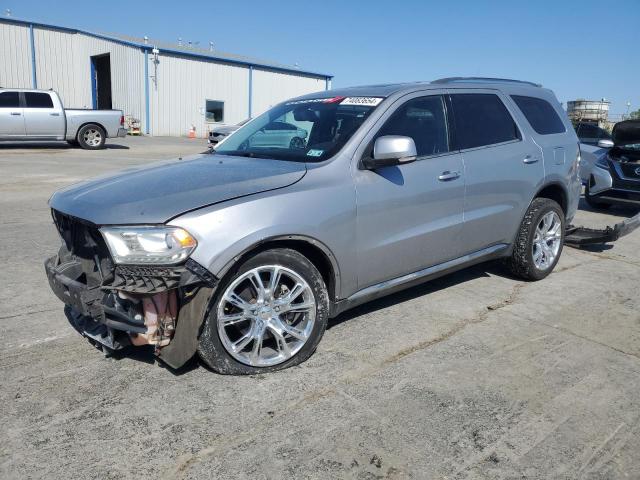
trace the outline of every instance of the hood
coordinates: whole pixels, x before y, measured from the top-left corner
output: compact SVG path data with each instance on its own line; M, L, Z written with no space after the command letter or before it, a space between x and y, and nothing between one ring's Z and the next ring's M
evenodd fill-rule
M612 132L612 138L615 146L622 146L632 144L640 144L640 120L625 120L614 125Z
M129 170L67 187L56 192L49 201L50 207L67 214L100 225L129 224L161 224L185 212L235 198L288 186L300 180L306 173L305 163L255 158L234 157L219 155L199 155L188 160L175 160Z

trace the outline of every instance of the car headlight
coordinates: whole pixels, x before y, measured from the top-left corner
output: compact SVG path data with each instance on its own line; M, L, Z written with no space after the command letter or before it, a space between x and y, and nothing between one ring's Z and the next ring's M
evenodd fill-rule
M608 160L607 155L603 155L596 160L595 165L603 169L609 170L609 164Z
M179 263L186 259L197 246L197 242L187 231L178 227L133 226L131 227L105 227L100 229L115 262L119 264L137 264L170 265Z

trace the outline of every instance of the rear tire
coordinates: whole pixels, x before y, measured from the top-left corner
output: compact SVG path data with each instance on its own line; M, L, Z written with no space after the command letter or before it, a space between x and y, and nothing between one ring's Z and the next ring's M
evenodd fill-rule
M103 149L106 141L106 134L103 128L95 124L87 124L79 129L76 139L81 148L91 150Z
M511 257L507 259L506 264L510 271L516 276L526 280L535 281L543 279L552 272L560 257L564 243L565 229L565 217L563 211L556 201L545 198L536 198L532 202L524 216L518 232Z
M585 188L584 197L586 202L591 208L596 209L607 209L611 207L611 204L597 199L590 195L589 187L588 183Z
M329 299L327 288L319 271L309 260L297 251L289 249L274 249L258 253L230 271L219 284L207 314L199 340L198 353L203 362L218 373L238 375L255 374L281 370L301 363L309 358L315 350L323 335L328 321ZM275 288L271 283L275 277ZM295 291L301 292L294 296Z

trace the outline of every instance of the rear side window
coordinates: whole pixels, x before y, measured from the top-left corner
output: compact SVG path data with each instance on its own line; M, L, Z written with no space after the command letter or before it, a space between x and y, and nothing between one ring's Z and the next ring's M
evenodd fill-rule
M551 104L542 99L533 97L512 95L511 97L525 116L532 127L538 134L545 135L551 134L564 133L566 130L562 121Z
M454 116L455 133L459 149L466 149L501 143L521 139L520 134L513 119L503 103L496 94L455 94L451 96Z
M46 93L34 92L25 92L25 100L27 108L53 108L53 103L50 95Z
M444 103L442 96L429 96L411 99L397 109L378 132L377 137L388 135L394 135L407 136L413 138L418 156L427 156L449 152L448 134Z
M2 92L0 95L0 108L17 108L20 106L19 99L19 92Z

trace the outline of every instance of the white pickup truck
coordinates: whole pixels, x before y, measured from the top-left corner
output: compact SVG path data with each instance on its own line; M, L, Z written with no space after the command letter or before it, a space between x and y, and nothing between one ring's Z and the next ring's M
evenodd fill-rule
M0 88L0 141L46 141L59 140L88 149L99 149L104 147L106 139L112 137L122 137L126 135L123 112L118 110L65 109L57 93L51 90L13 89Z

